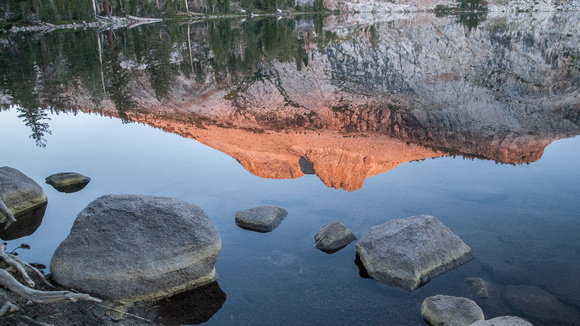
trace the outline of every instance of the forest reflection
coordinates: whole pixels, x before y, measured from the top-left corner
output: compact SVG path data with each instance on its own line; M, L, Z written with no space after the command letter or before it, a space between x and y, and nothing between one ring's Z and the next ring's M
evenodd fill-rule
M8 102L17 105L25 123L30 126L38 145L45 146L43 136L49 133L46 114L39 112L45 110L56 112L74 110L86 107L98 107L104 102L111 101L117 110L120 118L128 122L125 113L139 105L129 86L145 74L157 100L167 99L170 88L179 76L202 83L209 78L214 79L216 83L237 82L259 78L259 64L264 57L287 62L295 59L298 69L309 60L303 47L305 38L312 37L307 28L301 33L299 27L303 20L308 27L313 21L318 30L322 31L322 17L302 17L298 19L267 19L242 21L222 20L191 24L149 25L123 30L54 32L44 35L24 35L10 36L1 43L0 65L2 77L3 109L9 109ZM74 90L82 90L83 98L73 97ZM329 37L333 34L318 33Z
M1 108L19 110L19 118L31 129L34 142L43 148L50 133L48 112L92 112L121 119L123 123L140 122L199 141L234 157L251 173L265 178L296 178L306 174L316 174L330 187L356 191L369 176L390 170L404 162L448 155L485 159L512 164L532 163L540 158L545 147L554 140L578 134L578 104L573 101L580 75L576 60L578 53L571 47L576 37L544 37L577 18L566 16L558 20L545 19L546 33L534 34L533 30L512 29L503 17L490 19L484 15L464 14L448 17L443 10L422 20L405 19L376 23L350 21L348 17L299 16L295 19L216 20L196 23L141 25L131 29L55 32L44 35L9 35L0 44ZM466 6L478 6L477 2L464 1Z

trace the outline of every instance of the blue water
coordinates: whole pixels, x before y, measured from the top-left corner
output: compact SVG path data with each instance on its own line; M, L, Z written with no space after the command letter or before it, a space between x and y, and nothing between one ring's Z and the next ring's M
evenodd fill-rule
M394 170L367 179L362 189L352 192L327 188L314 174L287 181L262 179L247 172L235 159L195 141L139 124L123 124L121 120L82 113L49 115L52 135L46 135L47 147L38 147L29 137L30 131L13 110L0 112L0 164L17 168L43 186L49 200L43 223L33 235L9 242L8 247L13 248L24 242L31 246L31 250L19 250L22 260L48 264L55 249L67 235L77 214L92 200L104 194L142 194L176 197L204 207L222 236L222 247L216 267L220 286L227 295L226 302L207 324L264 325L268 324L339 325L424 325L420 311L421 301L429 295L445 294L471 297L482 307L487 318L508 314L518 315L497 296L481 300L464 284L465 277L482 277L499 288L509 284L533 285L548 290L573 310L578 310L580 263L580 171L580 137L558 140L547 147L541 159L528 165L503 165L488 161L446 157L402 164ZM354 243L331 256L314 249L313 236L322 224L341 220L359 239L374 225L419 214L430 214L439 219L473 249L476 259L436 278L417 291L407 292L360 277L356 264ZM284 207L290 214L272 233L261 234L241 229L234 223L234 214L238 210L266 204ZM93 178L90 184L80 192L68 194L58 192L43 182L47 175L66 171L80 172Z

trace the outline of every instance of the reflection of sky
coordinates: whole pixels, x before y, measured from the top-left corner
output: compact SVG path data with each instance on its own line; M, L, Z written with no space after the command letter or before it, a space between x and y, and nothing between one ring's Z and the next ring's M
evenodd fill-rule
M53 135L47 135L48 144L46 148L37 148L33 140L28 138L29 129L17 121L15 110L1 113L0 126L2 141L0 147L3 157L2 164L17 168L37 181L48 193L49 203L45 221L37 233L45 232L54 242L49 246L40 246L47 256L66 234L75 215L94 198L106 193L127 193L169 196L185 199L206 208L229 206L241 209L262 203L283 202L301 203L316 210L326 208L331 212L340 210L357 211L356 215L382 208L394 215L385 215L385 219L398 218L412 215L439 211L444 215L456 215L457 205L483 205L496 201L517 200L519 204L537 206L538 201L557 208L559 203L574 203L574 196L578 196L578 174L575 163L579 161L578 138L558 141L547 147L543 159L530 165L499 165L489 161L444 158L404 164L392 171L367 179L363 188L350 194L340 190L327 189L315 176L305 176L296 180L267 180L253 176L231 157L195 141L137 124L122 124L120 120L84 114L63 114L51 116L50 124ZM68 171L80 172L91 177L92 181L84 191L72 194L61 194L44 183L44 178L52 173ZM65 225L67 230L58 230ZM60 222L51 223L54 218Z
M229 297L223 309L209 322L224 323L232 316L237 316L257 297L267 300L277 300L271 290L276 288L273 271L283 274L289 299L295 295L305 300L274 307L270 317L257 312L256 322L265 322L277 315L313 309L309 290L316 284L320 296L337 290L327 283L329 277L370 300L390 295L408 300L423 300L406 294L377 291L376 284L359 280L354 260L354 244L333 255L321 254L314 249L312 237L322 224L340 220L360 238L373 226L394 219L420 214L434 215L472 247L479 260L491 264L497 261L515 259L578 259L580 227L577 214L580 209L580 173L577 168L580 157L580 137L557 141L546 148L542 159L529 165L500 165L490 161L455 159L448 157L403 164L391 171L367 179L362 189L352 192L327 188L314 174L293 180L268 180L253 176L231 157L191 140L138 124L123 125L120 120L84 114L51 115L50 126L53 135L47 135L47 148L38 148L29 136L30 131L17 117L17 111L0 112L0 164L17 168L38 182L47 192L49 203L43 223L34 235L10 242L10 249L26 241L33 249L20 252L23 259L47 264L55 248L67 235L76 215L92 200L106 193L132 193L175 197L197 204L206 210L221 234L223 243L217 267L221 286ZM239 229L233 221L237 210L265 204L279 205L287 209L290 215L270 234L259 234ZM78 171L93 178L91 183L79 193L60 193L44 183L44 178L54 172ZM437 291L448 284L447 276L440 276L420 290ZM328 299L338 309L351 307L354 303ZM253 270L254 278L240 275L239 270ZM323 312L310 312L315 323Z

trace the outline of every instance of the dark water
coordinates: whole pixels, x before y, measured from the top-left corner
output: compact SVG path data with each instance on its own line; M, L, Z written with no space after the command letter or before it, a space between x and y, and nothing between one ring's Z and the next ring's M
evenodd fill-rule
M509 30L511 20L522 22L523 17L491 19L467 26L455 17L395 20L369 25L318 18L300 20L224 21L187 25L152 25L129 30L53 33L43 36L10 36L1 48L3 110L0 114L0 164L17 168L42 185L50 199L41 225L32 235L8 242L10 249L27 242L32 249L19 251L22 259L48 265L55 248L66 237L77 214L92 200L106 193L171 196L194 203L205 209L222 236L222 248L217 263L218 283L228 299L206 324L424 325L419 308L424 298L438 293L473 298L488 317L518 315L539 324L578 325L580 282L579 170L580 153L578 93L578 20L565 15L537 18L549 25L543 30L524 29ZM474 250L475 260L437 277L417 291L408 292L359 277L353 244L331 255L315 250L312 238L322 225L340 220L360 238L375 224L425 213L438 218ZM346 181L335 189L320 181L328 181L313 155L307 156L313 167L305 175L292 179L260 177L260 171L249 170L243 155L249 146L241 140L234 155L214 134L204 135L223 122L222 133L240 131L258 139L296 133L333 132L364 145L376 135L435 151L433 155L397 159L400 164L384 173L365 175L361 188L348 188ZM288 120L278 111L279 121L250 114L227 119L217 114L210 119L198 110L187 119L172 114L180 104L197 105L197 94L206 94L200 103L217 105L203 87L226 94L225 100L242 102L246 111L259 106L251 87L273 80L288 110L307 107L302 101L328 93L293 95L292 87L312 81L308 76L295 84L283 74L302 76L309 73L336 86L348 105L329 108L333 119L316 121ZM514 310L501 296L506 285L531 285L551 292L560 302L548 318ZM261 205L277 205L288 209L289 215L274 232L263 234L240 229L234 222L235 211ZM77 171L93 178L87 188L75 193L61 193L44 183L45 176L62 171ZM491 284L490 298L481 300L465 282L466 277L481 277ZM443 46L416 43L441 32L462 37ZM391 118L371 124L379 109L368 99L385 98ZM352 104L363 98L373 114L357 121ZM459 49L477 50L476 44L489 44L490 53L466 54ZM434 58L445 52L459 59ZM248 117L253 115L256 125L247 125ZM558 32L559 23L572 27ZM340 173L356 171L347 165ZM429 67L439 72L435 81ZM182 131L184 124L197 130ZM324 110L312 107L323 118ZM146 109L149 115L133 114Z

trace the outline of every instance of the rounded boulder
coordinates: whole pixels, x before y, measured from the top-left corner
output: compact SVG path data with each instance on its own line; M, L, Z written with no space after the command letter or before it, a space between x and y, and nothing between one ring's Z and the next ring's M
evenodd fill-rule
M66 193L70 193L79 191L86 187L87 184L91 181L90 177L74 172L62 172L51 175L45 179L46 183L52 185L57 191Z
M482 309L473 301L467 298L442 295L437 295L424 299L422 306L422 316L430 325L437 326L467 326L478 321L484 320L484 315Z
M215 263L221 247L221 239L217 230L203 209L193 204L175 198L134 195L106 195L96 199L78 214L69 235L58 247L52 259L50 267L54 281L66 287L89 293L102 298L114 300L136 301L163 298L216 281Z
M19 215L24 214L37 208L46 205L47 201L47 197L42 187L33 180L18 170L7 166L0 167L0 200L4 203L5 207L11 211L14 217L18 218ZM1 217L4 215L0 213Z
M393 220L378 226L372 227L370 232L363 237L356 245L357 253L369 276L376 280L389 285L397 286L410 291L427 282L436 276L460 265L472 259L473 255L471 248L464 243L460 238L433 216L421 215L403 219Z

